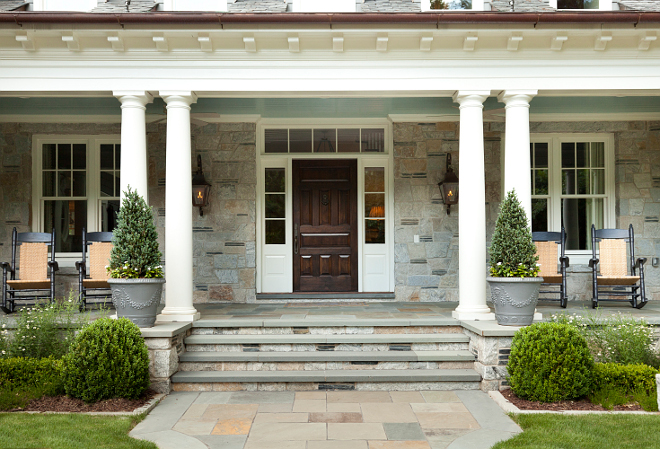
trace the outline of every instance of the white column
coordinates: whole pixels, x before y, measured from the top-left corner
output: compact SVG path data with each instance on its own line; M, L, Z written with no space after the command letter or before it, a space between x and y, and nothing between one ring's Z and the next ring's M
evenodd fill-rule
M129 185L143 197L148 205L148 171L145 116L146 104L153 101L153 97L150 93L143 91L116 91L112 93L121 103L122 116L121 123L121 147L120 180L121 198L123 199L124 193Z
M454 96L454 100L460 104L459 162L459 271L459 305L451 315L458 320L494 320L494 315L486 304L486 229L484 151L483 126L483 102L490 96L490 91L459 91Z
M166 306L158 317L158 321L193 321L201 316L193 306L193 244L192 221L192 181L190 105L196 101L196 96L192 91L159 92L167 105L166 168L166 180L165 257L166 287Z
M499 101L504 102L506 111L504 161L504 190L505 194L514 189L526 213L529 227L531 224L531 189L530 172L531 168L530 149L529 103L538 91L532 90L518 91L503 91L498 97Z

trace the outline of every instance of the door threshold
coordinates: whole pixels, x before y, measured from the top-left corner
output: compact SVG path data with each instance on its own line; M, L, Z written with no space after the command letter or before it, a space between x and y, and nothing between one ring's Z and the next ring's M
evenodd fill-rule
M256 300L295 300L299 301L314 300L391 300L395 299L395 293L374 293L352 292L330 293L316 293L299 292L295 293L260 293L256 294Z

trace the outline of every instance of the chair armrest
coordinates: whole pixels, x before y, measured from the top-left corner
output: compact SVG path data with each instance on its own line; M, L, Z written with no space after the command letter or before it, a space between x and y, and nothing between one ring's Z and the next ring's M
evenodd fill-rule
M645 263L647 262L647 258L639 258L636 260L635 267L636 268L642 268Z
M83 261L76 261L75 264L76 269L80 272L81 271L83 271L84 273L85 265Z
M1 266L3 270L11 269L11 264L8 262L1 262L0 264L0 268Z
M561 256L559 259L561 264L566 268L567 268L570 266L569 261L569 257L567 256Z
M595 258L591 258L593 259L590 259L588 264L590 268L594 268L596 264L600 263L599 262L599 259Z
M48 261L48 265L53 271L57 271L59 270L59 266L57 261Z

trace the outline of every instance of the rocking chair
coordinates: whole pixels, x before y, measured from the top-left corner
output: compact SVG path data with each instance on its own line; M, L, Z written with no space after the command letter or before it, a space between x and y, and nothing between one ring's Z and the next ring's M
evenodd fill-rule
M2 272L2 301L0 309L8 314L14 312L17 301L31 301L24 305L31 305L46 297L52 302L55 296L55 272L59 270L58 264L55 260L55 229L50 233L19 233L14 227L12 235L11 263L1 262ZM48 246L50 246L50 258L48 252Z
M541 285L541 288L559 287L558 289L544 290L540 290L540 294L550 295L549 296L539 297L539 300L559 300L562 308L567 308L567 291L566 270L569 266L569 258L565 256L566 236L563 226L560 232L532 232L532 238L536 246L540 269L539 276L543 277L544 281ZM557 262L559 259L559 267Z
M600 301L629 301L634 308L641 309L648 302L645 294L644 267L647 258L635 258L634 251L634 232L632 224L628 229L602 229L596 230L593 224L591 230L593 255L589 263L593 273L593 294L592 305L595 309ZM625 299L611 298L613 296L631 297ZM628 270L628 254L629 256L630 267ZM607 296L609 298L602 298L598 295ZM595 250L598 244L599 251Z
M94 304L104 304L110 301L112 295L108 281L109 275L106 268L109 264L110 254L113 246L111 242L113 236L112 232L93 232L87 233L83 227L82 236L83 249L82 254L82 260L75 263L79 273L79 288L80 308L82 312L85 309L90 298L103 298L103 301L95 301ZM89 251L89 273L87 273L87 251Z

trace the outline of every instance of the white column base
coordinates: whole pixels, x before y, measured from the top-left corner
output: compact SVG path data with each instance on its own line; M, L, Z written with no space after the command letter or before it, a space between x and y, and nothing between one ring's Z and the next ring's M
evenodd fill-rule
M163 309L162 313L158 315L157 314L156 323L175 322L192 322L200 319L201 315L196 309L192 308L175 308L178 310L169 310Z
M495 320L495 314L488 308L484 311L461 311L457 309L452 312L452 318L459 320L468 320L487 321L491 321Z

